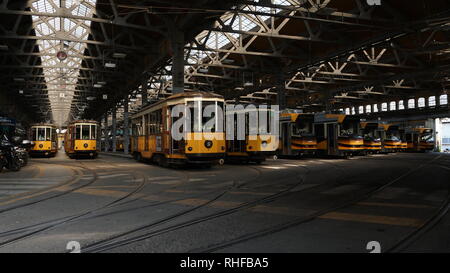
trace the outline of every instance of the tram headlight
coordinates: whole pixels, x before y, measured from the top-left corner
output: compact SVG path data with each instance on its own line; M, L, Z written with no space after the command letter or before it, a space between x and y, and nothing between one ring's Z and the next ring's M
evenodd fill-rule
M43 144L39 144L39 148L43 148Z
M84 146L84 148L88 148L88 144L86 143L82 146Z
M188 151L192 151L194 149L192 147L188 147Z
M213 142L210 140L206 140L204 144L207 149L208 147L208 149L212 147L213 146Z
M262 141L262 143L261 144L263 148L267 147L267 143L268 145L267 141Z

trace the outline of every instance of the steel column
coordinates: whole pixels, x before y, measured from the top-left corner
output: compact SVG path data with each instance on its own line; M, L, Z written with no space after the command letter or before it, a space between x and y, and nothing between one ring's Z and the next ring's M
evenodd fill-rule
M108 152L109 148L109 144L108 127L108 114L107 112L104 116L104 147L104 152Z
M173 89L172 94L180 93L184 92L184 61L185 63L184 49L185 41L184 37L184 33L180 31L174 30L172 34L171 40L171 44L173 53L172 76L173 85L172 87Z
M287 105L286 100L286 87L285 82L284 75L282 72L278 72L276 76L277 77L276 79L277 99L277 104L279 105L279 109L282 110L286 109Z
M116 137L117 129L116 123L117 123L116 113L117 109L115 106L112 110L112 127L111 131L112 135L112 152L116 152L117 145L117 141Z
M124 112L123 116L124 116L123 128L124 144L123 142L124 148L124 153L127 154L130 152L129 149L130 138L129 133L129 106L128 104L129 100L127 96L124 103Z
M148 78L147 76L142 79L141 88L141 96L142 104L143 106L147 104L148 102Z

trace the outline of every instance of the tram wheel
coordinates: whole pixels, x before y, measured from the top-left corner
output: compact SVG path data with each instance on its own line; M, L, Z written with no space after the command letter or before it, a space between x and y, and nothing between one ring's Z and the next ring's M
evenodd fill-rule
M136 161L141 162L142 160L142 155L139 153L138 152L135 156Z
M167 159L162 155L158 154L154 156L154 160L153 161L158 165L162 167L168 167Z

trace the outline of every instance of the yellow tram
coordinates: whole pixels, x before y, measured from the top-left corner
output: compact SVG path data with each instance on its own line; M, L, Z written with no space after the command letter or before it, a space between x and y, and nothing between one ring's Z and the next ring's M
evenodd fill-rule
M391 153L396 152L401 150L402 146L402 142L400 138L400 130L398 125L388 124L383 124L381 125L384 129L385 134L382 141L383 147L383 152L387 153Z
M97 122L88 120L78 120L70 123L67 129L65 136L64 145L66 154L72 159L79 156L86 156L91 158L95 158L98 154L97 145Z
M433 134L433 129L429 128L410 128L405 130L405 135L407 143L407 150L411 152L424 152L431 151L435 149L435 142Z
M210 165L224 159L225 153L225 133L223 129L223 118L224 100L222 96L213 93L203 92L185 92L176 94L149 106L145 107L131 117L132 121L131 153L136 160L140 161L144 159L150 160L161 166L166 166L177 164L195 163L205 165ZM204 113L212 109L214 113L210 113L209 117L205 117Z
M31 148L29 152L30 156L41 156L54 157L57 153L58 150L57 145L57 139L56 126L51 124L33 124L30 129L30 138L34 144Z
M233 126L232 135L227 135L226 144L226 161L236 161L245 163L252 162L259 164L266 160L267 156L275 155L279 141L278 133L274 130L274 126L278 126L274 118L278 113L264 105L257 108L247 106L246 110L242 104L240 108L234 105L227 105L226 120L226 126ZM241 122L242 127L237 126L238 122Z
M314 115L314 131L318 144L318 153L330 156L341 156L347 158L356 155L360 155L364 153L364 142L363 138L359 133L360 121L359 117L342 114L337 114L319 113Z
M317 151L317 139L313 132L314 114L298 113L294 111L288 110L280 114L280 141L277 153L280 157L300 156L307 155L314 155Z
M361 127L362 135L364 139L364 148L366 152L366 153L370 154L379 153L382 151L382 145L381 136L383 132L383 131L382 127L381 129L378 122L361 122Z

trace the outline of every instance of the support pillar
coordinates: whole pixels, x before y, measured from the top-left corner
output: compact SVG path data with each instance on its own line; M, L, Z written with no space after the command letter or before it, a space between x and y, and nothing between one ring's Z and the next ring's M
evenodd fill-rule
M111 131L112 135L112 152L116 152L117 144L117 139L116 137L117 129L116 122L117 124L116 112L117 108L115 107L113 107L112 112L112 127Z
M436 99L436 106L437 108L440 107L440 98L441 94L440 93L436 93L435 95Z
M123 142L124 148L124 152L125 154L129 154L130 135L129 132L129 106L128 104L129 100L127 96L124 103L124 117L123 128L124 144Z
M109 143L108 126L108 114L107 112L104 116L104 152L108 152L109 148Z
M184 51L185 40L184 33L178 30L173 30L171 40L171 45L173 54L172 71L173 90L172 93L175 94L184 92L184 64L185 60Z
M284 77L284 73L280 72L278 72L277 75L276 85L277 93L277 103L279 106L279 110L285 110L287 106L286 97L286 86Z
M96 146L98 151L101 151L102 149L102 140L101 142L102 134L102 117L101 117L97 119L98 124L96 134L97 139Z
M141 96L142 106L146 105L148 102L148 79L149 78L145 77L142 79L141 88Z

